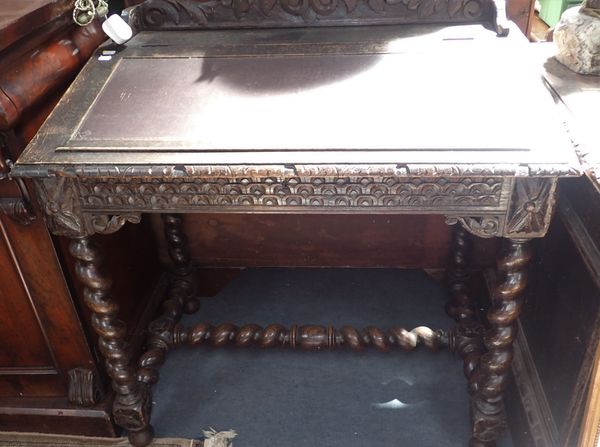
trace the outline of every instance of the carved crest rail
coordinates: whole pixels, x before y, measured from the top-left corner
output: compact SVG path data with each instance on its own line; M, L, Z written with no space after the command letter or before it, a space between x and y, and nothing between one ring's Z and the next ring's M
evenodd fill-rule
M144 30L206 28L246 28L259 26L268 27L354 25L415 23L419 22L432 23L476 23L489 22L502 35L506 30L496 26L497 18L503 16L503 6L500 1L484 0L148 0L132 11L131 17L135 28Z

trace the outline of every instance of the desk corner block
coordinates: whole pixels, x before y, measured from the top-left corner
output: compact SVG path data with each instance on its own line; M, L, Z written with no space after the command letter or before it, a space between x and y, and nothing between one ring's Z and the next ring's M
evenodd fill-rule
M34 180L35 187L38 200L44 212L44 216L48 227L53 234L73 238L87 237L96 234L108 234L116 232L127 222L136 224L141 221L141 212L114 213L90 212L84 210L81 204L81 195L77 179L66 176L50 176L45 178L38 178Z
M543 237L546 233L549 227L556 204L556 194L557 178L516 178L514 181L514 186L510 206L507 215L504 236L511 239L515 239Z
M556 204L556 192L557 178L538 178L518 177L513 180L513 187L507 211L502 213L470 215L459 211L455 214L446 214L446 224L451 225L459 224L466 230L473 235L484 238L501 237L517 240L544 237L549 227Z

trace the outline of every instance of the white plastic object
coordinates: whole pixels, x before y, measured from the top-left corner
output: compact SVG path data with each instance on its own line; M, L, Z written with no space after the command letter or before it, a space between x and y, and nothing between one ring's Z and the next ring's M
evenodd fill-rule
M133 32L130 26L117 14L113 14L105 20L102 24L102 28L105 33L116 43L120 45L125 43L132 38Z

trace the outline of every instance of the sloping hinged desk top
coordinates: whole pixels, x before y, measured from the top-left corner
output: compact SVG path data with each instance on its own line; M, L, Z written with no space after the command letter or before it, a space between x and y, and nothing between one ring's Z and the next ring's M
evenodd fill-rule
M15 175L34 177L37 191L46 209L50 227L56 234L77 235L115 231L126 221L138 221L141 212L372 212L437 213L481 236L531 237L544 235L549 223L557 177L579 175L579 165L553 102L528 51L528 44L516 37L499 38L481 26L403 25L335 28L142 32L112 56L92 58L15 166Z

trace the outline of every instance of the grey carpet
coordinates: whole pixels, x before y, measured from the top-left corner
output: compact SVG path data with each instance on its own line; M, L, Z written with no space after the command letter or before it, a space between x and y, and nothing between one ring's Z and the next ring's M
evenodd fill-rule
M330 447L465 446L469 435L468 398L460 361L447 352L432 353L422 350L410 353L395 351L385 354L373 351L358 353L347 351L321 352L303 352L284 350L203 349L182 348L171 353L161 371L161 379L154 391L153 423L158 436L200 437L203 429L236 430L238 435L234 443L236 447L326 446ZM424 324L434 328L450 328L453 322L443 312L445 293L442 286L422 272L385 269L251 269L244 272L216 297L205 299L199 314L183 317L185 326L201 321L242 323L321 324L390 327L397 324L410 329Z

